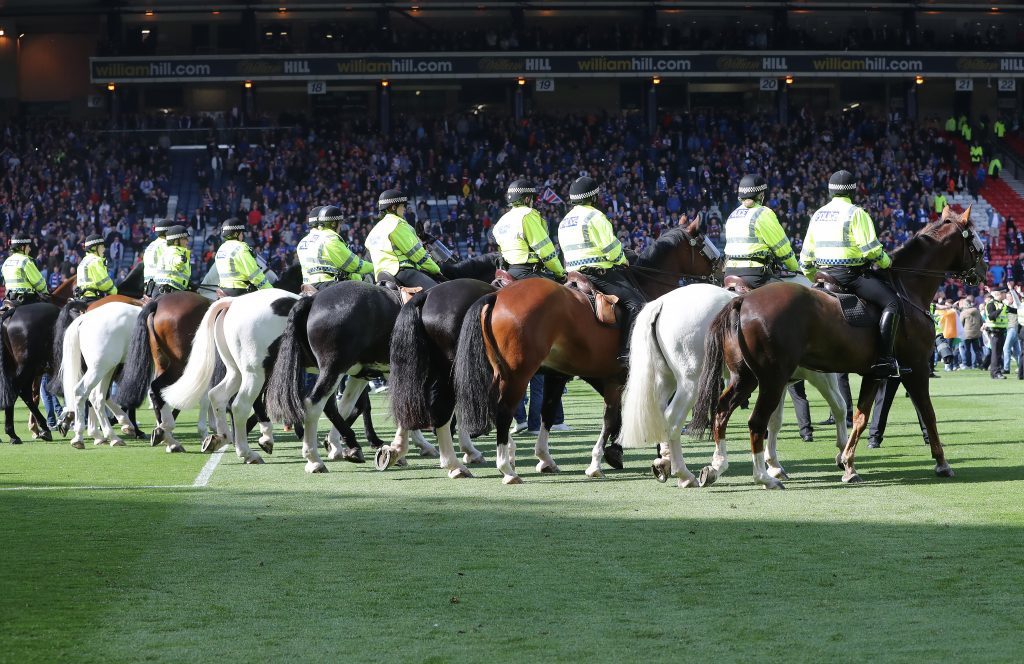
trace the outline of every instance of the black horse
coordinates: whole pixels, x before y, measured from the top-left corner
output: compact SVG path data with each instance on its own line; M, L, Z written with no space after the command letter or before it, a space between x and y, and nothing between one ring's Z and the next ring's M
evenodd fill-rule
M401 306L400 296L396 291L362 282L348 281L329 287L311 297L300 300L291 310L276 362L268 380L267 397L268 412L273 420L287 423L303 430L303 453L307 460L307 472L322 472L326 470L317 451L317 421L323 411L335 427L342 430L369 378L387 373L390 357L390 340ZM444 264L441 269L448 280L468 278L487 283L495 277L495 257L489 254L453 264ZM304 391L305 368L318 367L319 375L308 395ZM345 374L350 376L343 396L336 409L332 397ZM352 455L361 455L354 439L345 439ZM408 439L400 429L398 436L403 441ZM386 457L389 453L389 447L380 447Z

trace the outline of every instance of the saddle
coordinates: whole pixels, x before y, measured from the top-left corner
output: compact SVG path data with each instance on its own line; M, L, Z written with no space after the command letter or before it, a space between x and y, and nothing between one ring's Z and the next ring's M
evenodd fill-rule
M724 279L723 285L725 289L741 295L748 293L754 289L749 284L742 276L734 275L726 275Z
M500 268L495 270L495 276L491 284L495 289L500 289L518 280L510 273Z
M592 282L585 274L573 270L567 273L565 286L579 298L590 304L598 321L604 325L615 326L617 322L616 306L619 300L617 296L604 294L595 289Z
M814 288L838 299L842 313L848 324L854 327L862 327L869 328L878 326L880 314L875 306L865 302L855 294L849 292L829 275L819 271L815 277Z

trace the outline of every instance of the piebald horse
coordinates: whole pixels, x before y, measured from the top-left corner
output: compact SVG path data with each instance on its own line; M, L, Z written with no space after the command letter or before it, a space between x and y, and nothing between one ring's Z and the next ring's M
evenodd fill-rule
M631 342L630 371L623 398L623 427L620 440L623 447L638 447L658 443L659 457L651 466L656 478L663 482L675 476L679 487L707 486L728 468L725 440L721 440L716 446L711 465L702 470L699 478L686 468L679 440L695 397L704 358L704 345L712 320L737 294L712 285L696 284L672 292L646 305L636 321ZM837 423L837 447L842 448L847 436L845 419L846 407L836 375L797 368L793 380L806 380L824 396ZM773 477L784 480L788 477L777 457L777 440L783 417L784 400L779 403L768 423L767 472ZM810 283L801 274L792 281L809 287Z
M800 366L819 371L868 374L879 353L878 329L851 326L844 318L837 299L817 290L791 284L770 284L733 300L714 318L710 328L691 430L699 436L710 427L716 443L724 438L729 416L758 388L759 392L748 422L755 482L769 489L784 488L781 482L767 472L764 451L765 431L792 373ZM948 273L972 283L983 279L987 269L980 240L975 235L970 220L970 207L961 216L946 206L940 219L927 225L894 254L889 274L904 309L902 330L896 342L896 356L900 366L912 370L901 378L926 428L937 475L950 478L954 474L944 455L929 394L930 357L933 351L933 322L927 310L936 290ZM879 379L866 375L862 382L849 439L835 461L844 471L843 482L860 482L853 462L857 441L866 427ZM723 362L731 374L724 392L718 393Z
M505 484L521 483L514 464L516 450L509 431L515 409L534 374L546 369L542 424L535 448L539 472L558 472L558 467L548 452L548 439L559 397L570 376L580 376L602 395L605 403L604 426L592 453L592 461L585 474L592 478L602 477L601 463L608 444L609 463L621 469L621 449L615 441L621 425L620 399L626 371L617 359L620 327L599 322L586 298L577 291L545 279L535 278L516 282L477 301L466 315L460 335L455 370L459 423L474 435L486 432L493 422L497 430L497 465ZM720 265L720 252L700 233L698 219L686 227L677 227L665 232L635 263L631 270L648 298L652 300L678 287L682 278L710 279Z

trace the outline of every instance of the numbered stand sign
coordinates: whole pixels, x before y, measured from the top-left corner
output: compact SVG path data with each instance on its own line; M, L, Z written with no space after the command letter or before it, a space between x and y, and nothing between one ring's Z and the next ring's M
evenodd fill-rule
M322 95L327 93L327 85L325 81L307 81L307 91L309 95Z
M778 90L779 80L775 78L760 78L760 91L766 91L773 92Z
M974 85L974 80L970 78L959 78L955 80L955 91L960 92L968 92L973 91Z
M535 84L535 91L540 92L553 92L555 89L555 83L554 79L547 78L545 79L536 79Z
M1003 79L998 79L998 92L1016 92L1016 79L1010 78L1005 78Z

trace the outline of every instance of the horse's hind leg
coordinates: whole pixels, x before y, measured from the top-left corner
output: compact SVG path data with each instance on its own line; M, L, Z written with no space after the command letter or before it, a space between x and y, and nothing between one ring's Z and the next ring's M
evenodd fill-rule
M777 407L772 413L768 421L767 442L765 460L768 474L774 478L781 480L789 479L789 476L779 462L777 456L777 448L778 436L783 424L784 410L786 394L785 389Z
M92 403L97 410L102 410L105 404L113 404L112 400L105 396L109 394L109 390L112 380L112 372L101 379L99 387L92 392ZM101 416L99 423L102 433L102 440L97 440L96 445L106 441L111 446L125 446L124 442L116 433L108 418Z
M329 460L343 460L355 463L364 463L365 459L361 447L358 443L355 433L350 425L359 414L353 413L347 420L342 417L339 411L338 400L332 397L327 399L324 405L324 413L333 425L326 442ZM366 386L362 385L357 387L361 392ZM344 447L338 443L344 440ZM349 389L346 384L345 392Z
M261 456L250 448L247 441L248 433L244 424L252 411L254 403L258 397L264 381L262 368L255 369L243 376L238 392L231 404L231 412L236 452L239 458L243 459L246 464L262 464L263 460Z
M661 454L666 456L669 463L669 474L676 477L678 487L689 488L698 486L697 479L685 464L680 438L685 425L686 417L691 407L696 385L678 380L676 390L665 412L665 416L667 424L668 440L660 445Z
M452 419L449 419L446 423L435 429L435 433L438 443L440 455L440 463L441 467L448 472L448 477L452 479L471 478L473 476L469 469L459 460L454 450L454 443L452 435Z
M457 426L457 420L453 417L452 422L457 428L460 448L463 454L463 463L471 465L482 464L486 462L485 454L473 446L471 438L468 432L465 428Z
M726 432L729 419L734 411L747 401L757 386L757 379L744 363L737 368L737 372L732 374L729 382L717 401L712 426L712 434L716 449L713 457L712 464L703 468L698 479L698 485L702 487L711 485L717 480L718 476L728 468L728 463L726 459Z
M37 431L34 432L34 436L39 439L46 441L52 440L52 436L46 423L46 419L39 409L39 402L34 398L34 389L32 385L28 385L22 391L20 395L30 412L30 416L36 424Z
M173 408L162 399L162 389L181 377L172 372L163 371L151 382L149 396L156 418L156 425L151 435L151 445L155 446L161 443L165 444L165 449L167 453L184 452L184 447L174 438L173 433L176 426L176 415ZM207 397L203 396L200 402L200 419L205 418L203 414Z
M496 444L496 468L503 474L502 483L507 485L512 484L521 484L522 480L518 475L515 468L515 443L510 434L510 427L514 417L514 412L529 383L529 374L524 378L519 375L515 374L508 379L501 381L499 389L499 397L495 408Z
M378 449L385 444L375 430L372 419L372 410L370 397L368 389L364 389L359 399L356 404L356 408L362 416L365 436L368 442L373 449Z
M838 466L844 469L843 482L850 483L858 483L862 481L855 469L854 462L856 447L860 437L867 428L879 381L878 379L863 377L858 396L858 400L853 419L853 427L844 450L837 455L836 460ZM927 379L927 371L925 375Z
M769 423L775 412L781 408L781 401L787 382L785 378L761 382L757 399L748 422L753 460L753 475L755 482L769 489L784 489L783 483L768 473L765 462L765 440ZM791 374L785 373L786 379Z
M269 417L266 412L265 401L265 388L253 403L253 412L260 431L260 435L257 442L258 446L268 454L272 454L274 446L273 427ZM247 434L249 430L247 422Z
M568 376L549 374L544 377L543 396L541 410L541 427L535 447L535 454L539 461L536 467L537 472L544 473L559 473L559 467L551 457L548 444L550 430L553 425L563 390L568 380Z
M930 399L927 367L913 367L913 373L904 376L903 382L925 426L932 455L936 463L935 470L936 475L942 477L954 477L954 472L945 458L943 448L938 434L934 410Z
M12 401L11 405L5 408L5 430L10 440L11 444L17 445L23 443L17 435L15 431L15 403Z

